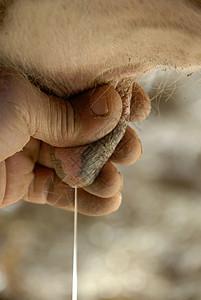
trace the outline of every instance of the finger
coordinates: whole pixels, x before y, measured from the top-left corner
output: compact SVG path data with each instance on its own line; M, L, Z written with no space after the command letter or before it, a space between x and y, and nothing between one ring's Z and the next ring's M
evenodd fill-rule
M115 151L110 158L111 161L119 165L130 165L134 163L140 159L142 155L142 146L141 142L138 137L137 133L130 127L128 126L127 128L124 136L116 148Z
M49 200L52 206L63 199L67 200L72 198L73 197L68 195L73 193L72 188L62 182L56 175L54 171L54 170L36 164L35 168L34 169L34 176L29 186L28 191L24 197L23 199L28 202L30 202L38 204L44 204L48 203Z
M54 154L56 151L57 161L52 154L52 147L45 143L41 143L40 152L38 158L38 163L49 168L55 168L55 164L58 164L60 166L59 171L57 169L57 175L62 179L68 184L69 184L68 180L74 174L79 173L79 160L73 160L73 156L76 151L79 155L79 147L71 148L58 148L54 149ZM142 145L136 133L133 129L128 126L125 134L123 138L116 148L113 154L110 158L111 162L121 165L130 165L134 163L139 160L142 154ZM110 164L108 165L106 164L105 170L99 174L101 180L107 177L107 180L102 184L105 188L105 196L109 196L110 193L117 192L117 187L121 186L121 181L117 170ZM87 187L86 186L86 190L98 196L102 196L101 195L99 186L100 182L98 178L96 182L96 179L93 184ZM111 182L107 173L110 172L114 177Z
M23 115L17 103L13 101L13 98L18 98L18 92L16 91L15 95L12 95L11 90L8 83L0 78L0 162L11 156L18 151L22 150L23 146L29 141L30 137L29 131L27 125L26 119Z
M121 174L117 169L111 162L107 162L100 172L98 176L92 184L82 188L89 193L104 198L102 197L108 198L113 196L118 193L121 189L123 184L123 179Z
M0 202L1 200L0 208L2 208L15 203L23 198L27 191L28 187L34 176L33 172L34 164L32 159L28 156L26 156L23 152L19 152L14 155L5 161L1 163L0 172L0 176L1 180L0 185L0 195L1 193Z
M121 194L119 193L112 197L108 198L102 198L91 194L82 189L78 189L77 195L78 199L78 212L85 215L90 216L101 216L109 214L116 211L119 207L121 203L122 197L121 199ZM62 209L70 211L74 211L74 190L72 187L72 192L71 198L60 197L59 202L57 199L56 203L53 194L51 200L54 204L53 205ZM48 202L52 205L50 202L50 198L48 196Z
M112 163L108 162L103 168L94 182L90 185L84 188L87 192L91 193L97 196L104 197L110 197L119 192L122 186L122 177L121 175ZM38 157L38 164L39 164L46 167L54 169L54 164L52 161L51 154L51 150L49 145L45 143L41 143L40 152L39 156ZM68 163L64 163L66 164L63 164L63 168L62 172L66 174L70 174L71 167ZM74 151L74 149L68 148L69 152L70 150ZM75 163L75 168L77 167Z
M78 189L78 211L82 214L90 216L101 216L109 214L115 212L119 207L121 203L122 199L121 194L119 193L112 197L108 198L101 198L88 193L82 189Z
M58 147L76 146L90 143L104 136L114 128L120 119L122 110L122 102L120 96L113 88L106 85L86 92L68 101L57 97L47 95L34 86L22 76L18 74L13 74L11 71L6 73L2 72L0 80L0 118L1 122L0 131L0 149L1 147L0 162L16 152L21 150L28 141L31 136ZM7 135L11 138L6 139Z
M26 193L25 201L37 203L46 203L50 205L70 211L74 211L74 189L66 184L56 175L54 171L41 166L37 165L34 171L35 175L31 183L27 195ZM118 209L121 202L121 194L116 194L115 196L108 198L103 198L95 196L81 189L78 189L78 211L83 214L87 215L96 216L108 214Z
M131 102L130 113L130 122L138 122L143 120L146 119L149 114L151 110L151 102L149 97L140 85L135 82L133 85Z

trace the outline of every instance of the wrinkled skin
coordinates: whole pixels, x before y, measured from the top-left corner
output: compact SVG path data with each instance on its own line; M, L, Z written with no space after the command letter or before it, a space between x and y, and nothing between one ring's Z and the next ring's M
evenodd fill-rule
M111 87L104 85L94 91L90 90L75 97L71 102L55 96L49 96L42 92L22 76L10 70L4 70L1 77L0 96L1 100L0 118L1 122L0 135L0 143L1 147L0 158L0 196L2 208L23 199L30 202L41 204L49 204L69 210L73 210L74 189L70 185L71 181L68 174L72 175L79 167L80 148L85 147L106 135L115 127L121 118L122 106L122 100L119 94ZM129 165L139 159L142 151L141 144L134 130L128 127L124 136L117 149L104 166L98 176L93 183L78 190L79 200L79 212L90 215L100 215L110 213L119 207L121 200L120 190L122 186L122 177L112 162ZM144 120L150 111L150 102L149 98L138 85L134 83L131 104L130 121ZM95 103L100 100L103 93L103 104L107 101L108 113L102 114L105 105L99 104L101 115L95 115L95 109L91 110L89 105L91 95L95 95Z
M3 1L1 5L0 46L0 58L2 66L1 91L2 120L5 130L1 130L1 153L0 178L2 207L12 204L22 198L27 201L39 203L47 203L73 211L73 189L56 174L51 155L52 147L61 149L59 159L63 164L62 174L70 172L64 158L65 148L81 146L98 140L113 129L120 120L122 108L122 99L115 90L121 80L141 73L159 65L196 69L201 66L201 21L201 8L200 1L168 0L139 1L135 0L101 1L30 1L21 0L17 1ZM122 186L122 179L112 162L128 165L138 160L141 155L141 144L132 128L127 128L124 138L93 184L79 190L79 211L85 214L94 215L107 214L117 209L121 201L120 190ZM78 94L101 85L109 100L109 114L100 118L88 118L87 104L88 94ZM131 121L142 120L147 116L150 110L149 100L140 87L135 84L131 100ZM68 126L66 132L57 124L58 120L54 115L54 103L61 102L60 97L70 100L62 102L63 112L69 111L68 119L60 112ZM71 123L77 123L78 133L72 134ZM76 111L85 121L80 123L78 116L75 122ZM8 108L4 103L13 103ZM51 108L48 116L47 107ZM9 142L5 139L10 136ZM54 95L49 97L50 92Z

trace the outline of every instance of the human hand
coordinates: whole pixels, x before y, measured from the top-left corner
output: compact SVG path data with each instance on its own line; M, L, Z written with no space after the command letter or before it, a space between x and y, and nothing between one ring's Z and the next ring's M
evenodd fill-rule
M52 146L56 148L66 148L70 151L74 151L77 146L88 144L101 138L111 131L117 124L120 118L122 109L122 102L120 96L113 88L106 86L99 87L96 93L97 99L101 99L99 95L103 93L108 98L96 102L97 106L93 106L94 111L90 111L90 90L68 101L57 97L47 95L34 86L26 79L20 75L8 70L1 71L0 86L0 192L1 209L22 199L26 201L41 204L47 204L73 211L74 189L56 175L51 155ZM122 178L113 163L128 165L138 160L141 155L141 144L134 130L128 127L124 137L109 160L103 168L95 181L91 185L78 190L78 209L81 213L89 215L102 215L115 211L121 203L121 196L119 192L122 186ZM131 107L131 121L139 121L145 118L150 111L150 103L148 97L139 86L134 86ZM95 116L95 112L99 114Z

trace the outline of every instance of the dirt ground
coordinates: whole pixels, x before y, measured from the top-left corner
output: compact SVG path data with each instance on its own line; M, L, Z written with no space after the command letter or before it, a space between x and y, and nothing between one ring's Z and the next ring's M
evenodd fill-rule
M200 73L179 75L176 71L159 70L152 74L145 74L136 79L152 97L152 112L147 120L139 124L133 124L141 139L143 144L144 153L140 161L131 167L120 168L124 176L123 202L118 212L104 217L90 217L78 215L78 299L89 300L201 300L201 138L200 132L201 124L201 78ZM38 206L23 202L0 211L0 299L15 300L64 300L71 299L73 227L73 214L68 212L46 206Z

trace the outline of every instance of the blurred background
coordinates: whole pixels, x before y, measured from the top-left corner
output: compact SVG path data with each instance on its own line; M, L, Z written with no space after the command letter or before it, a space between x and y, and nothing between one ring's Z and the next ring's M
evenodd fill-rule
M144 153L140 161L130 167L121 168L124 177L123 202L119 210L115 213L102 217L90 217L78 215L78 299L87 300L201 300L201 133L201 73L182 73L175 70L159 69L155 71L138 76L136 80L152 98L152 111L147 120L131 125L138 133L143 145ZM68 212L47 206L39 206L21 202L0 211L0 300L62 300L71 299L73 236L73 214Z

